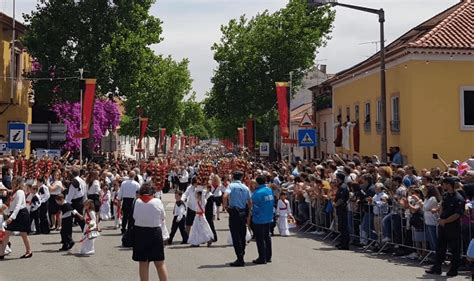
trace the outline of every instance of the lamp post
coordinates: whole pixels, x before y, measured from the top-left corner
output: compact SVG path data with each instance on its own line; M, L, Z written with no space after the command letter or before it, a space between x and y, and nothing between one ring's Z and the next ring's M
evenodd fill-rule
M380 121L382 129L381 147L381 157L383 162L387 161L387 119L386 96L386 76L385 69L386 71L385 58L385 47L384 30L385 14L383 9L375 9L364 7L340 3L335 0L308 0L308 4L311 6L322 6L328 4L332 6L340 6L373 14L377 14L379 18L380 30L380 44L381 48L380 53L380 76L381 98L381 119Z

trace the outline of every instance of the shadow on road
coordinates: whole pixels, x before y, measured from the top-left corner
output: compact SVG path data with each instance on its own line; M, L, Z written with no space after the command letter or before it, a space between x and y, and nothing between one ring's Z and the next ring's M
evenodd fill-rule
M228 264L220 264L216 265L202 265L197 268L199 269L212 269L229 268L233 268ZM255 264L251 263L247 263L246 262L245 267L258 266Z

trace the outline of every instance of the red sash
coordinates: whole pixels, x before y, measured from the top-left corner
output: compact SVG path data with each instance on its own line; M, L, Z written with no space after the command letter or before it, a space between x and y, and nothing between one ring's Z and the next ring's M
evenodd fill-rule
M198 204L198 206L200 210L200 212L196 212L197 215L203 216L204 212L204 211L202 207L201 202L197 202Z

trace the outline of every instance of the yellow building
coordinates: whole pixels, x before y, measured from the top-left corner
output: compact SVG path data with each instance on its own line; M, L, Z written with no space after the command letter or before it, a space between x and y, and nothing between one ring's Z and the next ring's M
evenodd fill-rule
M7 130L8 122L16 122L31 123L32 111L30 103L29 92L30 82L22 79L24 73L30 71L31 67L31 59L29 55L23 47L20 42L16 41L15 46L15 65L13 79L13 91L11 91L12 87L11 72L10 66L11 64L11 52L12 30L12 18L2 13L0 13L0 95L0 141L7 141ZM17 21L15 27L17 39L23 35L25 31L25 26ZM27 141L25 152L29 153L29 142Z
M464 0L409 31L386 47L387 57L386 77L387 81L387 125L388 147L400 147L405 163L410 163L420 168L440 166L439 162L433 159L433 153L437 153L448 161L468 159L474 152L474 0ZM339 73L326 82L332 86L332 100L334 119L339 113L345 122L347 115L351 121L360 120L360 154L366 156L381 155L380 117L381 113L380 90L380 55L375 55L355 66ZM351 148L354 149L353 137L351 134Z

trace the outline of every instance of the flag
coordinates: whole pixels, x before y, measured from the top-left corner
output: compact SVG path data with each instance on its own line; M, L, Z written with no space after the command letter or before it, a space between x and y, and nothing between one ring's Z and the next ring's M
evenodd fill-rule
M238 137L239 145L242 149L244 146L244 128L238 128Z
M289 133L288 114L289 114L288 110L288 106L287 93L288 83L284 82L277 82L276 84L277 98L279 116L280 130L280 135L285 138L289 137Z
M174 146L176 142L176 136L174 133L171 138L170 150L173 150L174 148Z
M85 79L81 81L80 88L84 91L82 107L82 131L75 135L75 139L76 138L86 139L90 137L90 127L92 120L92 113L94 105L95 94L96 86L96 79Z
M254 132L255 120L253 119L248 119L247 122L247 133L246 137L247 141L247 146L249 150L249 151L253 152L255 148L254 147L255 139Z
M163 151L164 151L164 146L166 142L165 135L166 137L166 128L161 128L160 131L160 150Z
M144 150L142 147L142 142L144 137L147 130L148 124L149 119L147 118L141 118L140 116L140 134L138 143L136 151L138 152L142 152Z
M185 149L186 143L186 136L182 135L184 136L181 136L181 149Z

